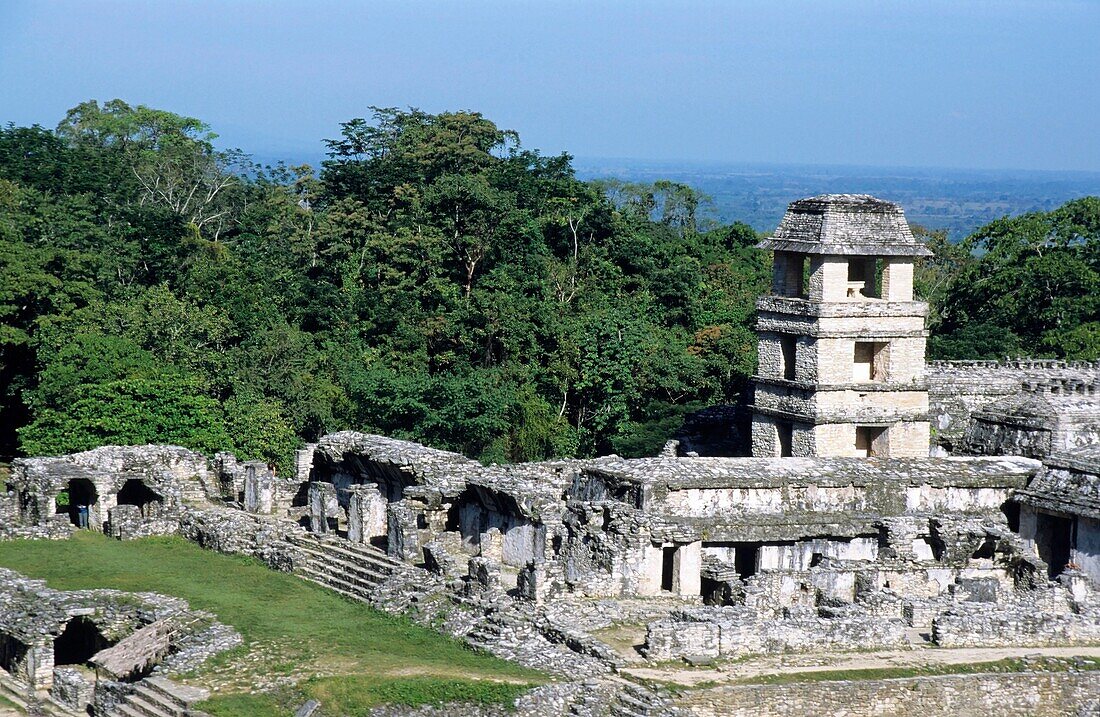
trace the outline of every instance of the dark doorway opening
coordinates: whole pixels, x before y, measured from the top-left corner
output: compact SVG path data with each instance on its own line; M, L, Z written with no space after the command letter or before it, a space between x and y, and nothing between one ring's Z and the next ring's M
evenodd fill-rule
M54 641L54 665L78 665L87 663L93 655L114 643L105 638L95 624L86 618L81 616L73 619L67 624L64 631Z
M160 504L163 500L161 496L147 486L139 479L130 479L125 482L117 497L118 505L134 505L140 508L143 516L148 517L148 505L153 504Z
M1011 531L1018 533L1020 528L1020 504L1010 500L1001 505L1001 511L1005 517L1009 528Z
M1063 517L1043 513L1039 513L1036 517L1036 543L1040 557L1048 564L1048 577L1053 579L1062 573L1070 561L1071 553L1074 543L1075 518Z
M0 633L0 668L6 671L10 674L14 674L17 670L24 662L28 651L28 646L10 635L4 633Z
M662 555L662 572L661 589L667 591L672 591L674 574L676 547L664 547Z
M763 543L739 543L735 545L734 561L735 565L735 570L740 578L744 580L756 574L758 567L759 550Z
M66 510L72 524L81 527L90 527L90 516L98 499L98 495L93 483L87 479L80 478L69 481L67 488L69 503Z
M882 427L864 426L857 426L855 447L857 455L869 457L878 457L886 455L885 446L885 442L886 428Z
M996 541L991 537L987 536L983 541L981 545L972 555L972 559L992 559L995 557Z

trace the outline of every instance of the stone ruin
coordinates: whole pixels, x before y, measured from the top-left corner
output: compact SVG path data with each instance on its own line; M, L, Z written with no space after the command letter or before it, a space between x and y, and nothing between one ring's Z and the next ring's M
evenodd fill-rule
M44 581L27 579L15 572L0 568L0 687L7 686L28 709L49 709L84 714L95 708L97 714L109 714L126 699L132 683L167 670L183 672L193 669L215 654L239 645L242 637L208 613L193 610L181 599L150 593L128 593L112 590L56 591L47 587Z
M507 658L569 679L532 696L532 714L645 714L661 714L668 697L618 680L615 673L632 660L698 660L756 655L913 647L1064 646L1100 644L1100 400L1100 363L1033 361L924 363L925 305L912 299L913 260L927 251L913 239L897 206L865 196L828 195L794 203L775 236L763 244L777 253L772 293L759 301L760 365L751 402L713 409L689 421L686 433L655 458L602 458L484 466L463 456L401 440L348 431L332 434L298 452L294 475L277 477L266 465L220 454L212 461L175 447L105 448L65 457L18 460L0 509L0 534L57 538L74 530L72 512L54 507L61 490L93 505L90 526L123 538L175 531L207 548L246 554L379 608L407 614ZM596 632L617 624L637 627L636 653L627 656L598 639Z

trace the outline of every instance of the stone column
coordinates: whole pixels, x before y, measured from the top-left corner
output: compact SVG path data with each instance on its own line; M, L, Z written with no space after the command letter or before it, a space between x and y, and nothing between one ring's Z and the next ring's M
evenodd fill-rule
M28 682L38 691L49 690L53 683L54 653L52 642L32 646L28 649L23 666Z
M111 536L121 540L136 538L142 523L142 517L140 507L133 505L117 505L108 512L108 525Z
M387 501L375 484L363 484L349 487L348 536L350 541L360 543L367 543L372 538L387 534Z
M498 564L502 562L503 554L503 536L497 527L492 527L480 534L480 556L488 559Z
M245 464L244 496L244 507L247 512L261 514L270 514L273 508L274 488L274 477L263 462L254 461Z
M663 562L663 546L649 544L642 547L642 558L640 566L641 573L639 577L637 586L638 594L642 596L658 595L661 590Z
M420 558L420 547L418 523L417 516L418 512L409 506L406 501L400 501L389 504L387 511L388 529L387 552L391 556L407 562L417 562Z
M683 596L697 596L701 594L701 568L702 564L701 541L696 541L680 546L677 550L674 557L673 572L673 592Z
M312 467L313 457L317 444L306 444L305 448L295 451L295 476L300 483L304 483L309 481L311 471Z
M329 532L328 518L337 516L337 503L336 490L334 484L322 482L311 482L309 488L309 499L310 527L312 532L322 534Z

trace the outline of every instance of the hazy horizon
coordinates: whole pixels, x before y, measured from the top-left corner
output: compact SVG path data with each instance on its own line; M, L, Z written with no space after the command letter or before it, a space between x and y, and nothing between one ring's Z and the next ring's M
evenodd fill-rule
M258 155L321 156L323 139L338 136L340 122L369 115L371 105L478 111L544 153L641 161L757 163L782 165L1100 172L1100 135L1093 126L1100 111L1099 3L1086 0L993 0L899 3L858 0L719 3L691 0L673 4L650 1L479 2L289 2L21 1L0 5L0 121L53 126L80 101L118 98L199 118L212 126L224 143Z

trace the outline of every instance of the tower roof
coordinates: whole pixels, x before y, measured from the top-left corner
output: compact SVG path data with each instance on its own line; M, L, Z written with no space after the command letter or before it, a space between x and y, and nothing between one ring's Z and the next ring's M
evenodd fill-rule
M814 254L854 255L861 256L930 256L931 252L913 236L899 205L869 195L857 194L825 194L792 202L773 236L761 242L758 248Z

